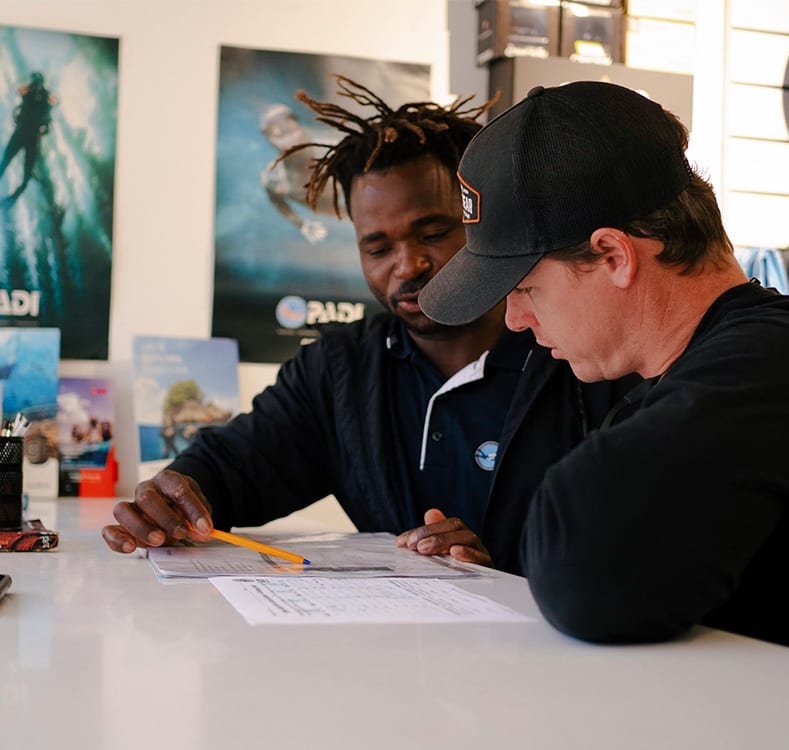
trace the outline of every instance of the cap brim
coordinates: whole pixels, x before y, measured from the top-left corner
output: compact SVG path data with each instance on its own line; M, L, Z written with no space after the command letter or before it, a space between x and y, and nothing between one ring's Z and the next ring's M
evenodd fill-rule
M476 255L465 245L428 283L419 294L418 302L423 312L434 321L446 325L464 325L479 319L510 293L531 270L541 258L541 254L523 255L507 257L496 257Z

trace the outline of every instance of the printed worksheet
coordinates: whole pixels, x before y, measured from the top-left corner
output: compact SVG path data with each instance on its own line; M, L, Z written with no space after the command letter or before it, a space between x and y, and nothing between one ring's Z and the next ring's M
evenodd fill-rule
M213 577L209 580L250 625L279 624L355 624L507 622L535 622L533 618L497 603L485 597L467 592L447 581L409 578L342 579L332 578L234 577Z
M300 537L265 537L247 536L303 556L312 562L308 565L290 562L262 553L220 542L212 542L200 545L152 548L148 550L148 559L158 577L205 578L215 576L276 576L318 578L348 578L411 577L446 578L483 576L490 574L482 567L455 562L447 556L425 556L409 550L396 547L394 535L386 533L326 533Z

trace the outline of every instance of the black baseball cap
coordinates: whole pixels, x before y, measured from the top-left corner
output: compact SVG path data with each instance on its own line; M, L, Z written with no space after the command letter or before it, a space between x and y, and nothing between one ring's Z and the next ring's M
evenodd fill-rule
M628 88L609 83L582 81L549 88L536 87L523 99L483 127L469 143L458 168L467 243L422 290L418 300L426 316L446 325L462 325L477 319L503 299L524 278L544 255L587 240L597 227L621 227L669 203L688 186L693 175L684 154L684 144L659 104Z

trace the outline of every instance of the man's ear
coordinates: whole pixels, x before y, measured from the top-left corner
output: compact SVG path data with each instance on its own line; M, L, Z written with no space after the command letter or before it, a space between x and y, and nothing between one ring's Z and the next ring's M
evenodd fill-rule
M601 265L607 270L613 284L620 288L628 288L631 284L635 275L638 263L638 257L634 245L629 236L620 230L614 228L604 227L594 231L589 239L592 247L601 257L602 261Z

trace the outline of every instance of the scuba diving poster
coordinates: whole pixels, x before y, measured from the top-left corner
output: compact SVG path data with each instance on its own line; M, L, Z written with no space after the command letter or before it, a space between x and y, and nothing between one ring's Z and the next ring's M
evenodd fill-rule
M309 147L273 164L287 148L302 143L335 144L345 134L315 120L315 112L294 97L300 89L316 100L332 102L366 119L376 111L337 94L338 84L333 74L343 75L370 89L393 109L408 101L427 101L430 97L430 66L347 57L225 47L221 49L217 144L214 288L212 335L237 339L240 357L243 362L281 362L293 356L301 344L315 340L323 324L352 322L382 309L367 287L362 272L353 228L345 213L340 188L340 219L334 213L332 184L328 183L315 213L305 204L305 189L316 160L326 148Z
M52 327L61 329L61 357L65 359L107 359L108 350L118 79L118 39L50 31L0 26L0 326Z

